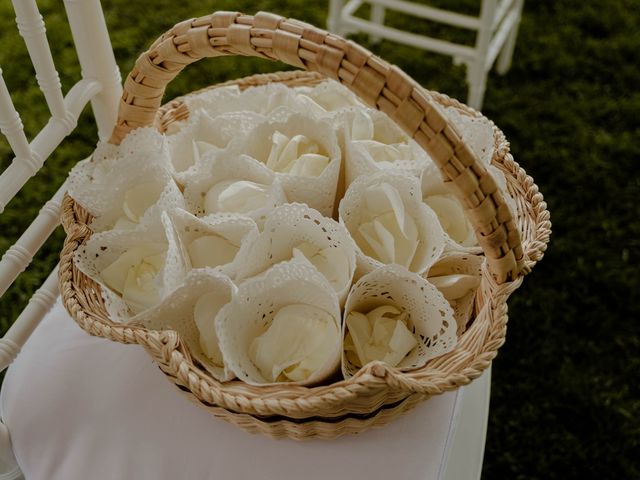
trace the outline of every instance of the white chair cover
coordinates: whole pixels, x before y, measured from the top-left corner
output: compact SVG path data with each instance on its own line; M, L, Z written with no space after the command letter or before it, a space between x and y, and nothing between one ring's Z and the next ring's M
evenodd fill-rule
M138 345L122 345L88 335L75 324L58 300L51 312L45 317L7 373L0 397L2 417L9 430L16 458L27 480L174 480L178 479L247 480L336 480L343 479L390 480L438 480L443 478L464 389L434 397L386 427L331 441L313 440L304 442L277 440L250 434L211 415L187 400L168 380Z

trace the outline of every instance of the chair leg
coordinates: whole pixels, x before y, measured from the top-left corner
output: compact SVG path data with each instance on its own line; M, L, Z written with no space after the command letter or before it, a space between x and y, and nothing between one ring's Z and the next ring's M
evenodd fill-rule
M491 41L494 33L492 27L497 10L498 3L497 0L482 0L478 33L476 39L474 60L470 61L467 65L467 78L469 89L467 102L469 106L478 110L481 109L486 86L487 76L487 62Z
M467 79L469 87L468 93L467 104L471 107L477 110L481 110L486 87L488 72L483 63L479 62L476 62L467 66Z
M327 20L327 28L329 31L341 36L342 36L346 33L342 27L341 22L341 16L344 5L344 0L330 0L329 5L329 12Z
M444 480L480 480L483 462L490 403L491 375L491 366L481 376L468 385L461 388L458 394L461 399L457 413L457 427L454 432L447 457L443 466Z
M518 12L517 19L511 29L498 57L496 64L496 72L501 75L504 75L509 69L511 65L513 54L518 33L518 30L522 12L523 0L517 0L516 8Z
M372 5L370 19L373 23L380 25L384 25L385 15L385 10L384 6L374 3ZM376 44L381 41L381 37L374 35L370 35L369 39L372 44Z

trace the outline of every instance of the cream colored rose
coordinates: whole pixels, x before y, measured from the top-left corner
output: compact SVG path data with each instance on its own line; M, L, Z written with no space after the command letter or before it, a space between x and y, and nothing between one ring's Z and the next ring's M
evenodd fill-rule
M138 313L151 307L159 302L161 298L161 274L165 261L167 244L149 243L129 248L119 258L100 272L100 276L108 287L122 296L123 300L133 313Z
M311 89L307 89L302 93L297 94L299 99L315 111L319 113L328 113L333 112L356 105L363 106L354 94L345 87L334 81L329 81Z
M290 138L276 130L272 136L272 146L266 163L267 167L276 172L287 173L297 176L316 177L322 173L329 163L330 159L325 153L317 142L303 135L296 135Z
M393 367L397 366L418 343L414 336L407 326L408 314L391 305L384 305L364 314L359 312L353 311L349 313L346 319L347 334L345 338L344 348L350 362L355 365L361 367L372 361L378 360L384 362Z
M219 147L212 143L202 140L198 140L194 138L192 141L193 158L197 161L208 152L215 151L219 150Z
M423 201L436 213L443 229L453 241L465 247L471 247L478 244L473 227L468 219L462 206L453 194L428 195Z
M448 275L431 277L427 278L444 296L447 300L451 302L461 298L473 291L479 286L480 280L479 276L464 274L452 274Z
M120 216L113 227L116 229L132 229L140 222L147 209L157 202L164 189L164 185L160 182L146 182L137 185L126 191L123 199L122 208L124 215Z
M192 267L194 268L215 267L228 264L233 261L240 247L220 235L212 234L197 237L187 245L187 251Z
M320 213L303 204L285 204L278 207L271 212L260 233L250 238L244 243L235 259L233 267L236 281L241 281L266 271L274 265L293 258L307 264L322 274L342 302L346 299L356 268L356 253L353 241L346 228L330 218L324 217Z
M209 214L219 212L224 212L244 214L263 208L273 203L270 186L246 180L237 180L226 180L218 183L209 189L205 195L204 206L205 214Z
M352 262L349 254L351 251L346 248L334 247L321 248L309 242L302 242L293 248L293 258L303 255L327 279L334 290L338 293L343 292L349 285L353 274L351 266Z
M358 228L358 235L354 238L364 254L385 264L398 264L408 268L411 264L419 242L418 230L415 221L407 211L398 190L389 184L385 182L368 187L364 193L364 199L365 207L362 213L363 220Z
M425 151L421 148L384 114L375 110L367 110L363 109L348 112L344 115L346 123L345 128L345 184L349 185L362 175L368 175L381 170L390 170L403 171L418 176L428 163L429 158Z
M428 281L438 289L453 308L457 326L457 333L462 334L473 312L475 294L480 285L482 264L486 259L482 256L455 252L448 254L439 260L428 272Z
M456 326L453 311L444 296L422 276L398 265L385 265L362 276L352 287L344 309L342 365L342 371L345 378L351 378L366 364L375 360L383 362L402 371L409 371L424 366L428 360L451 350L456 342Z
M422 200L419 181L416 177L405 172L386 169L367 175L362 175L350 184L339 206L340 221L346 226L356 244L358 277L385 265L396 264L416 273L423 273L436 261L444 249L446 237L435 213Z
M324 366L331 359L336 345L339 341L339 330L332 316L327 312L317 307L301 304L293 304L281 308L275 315L268 329L250 343L249 356L265 379L269 382L286 382L290 381L303 382Z
M410 160L414 157L414 152L409 144L394 144L392 145L370 140L364 140L359 142L362 147L368 151L372 159L376 162L387 162L392 163L401 160Z
M307 261L291 260L278 263L261 274L242 281L231 301L220 310L216 317L216 329L219 339L219 344L227 366L238 378L253 386L283 382L294 382L301 385L315 384L332 376L340 365L341 345L341 312L337 296L325 278Z

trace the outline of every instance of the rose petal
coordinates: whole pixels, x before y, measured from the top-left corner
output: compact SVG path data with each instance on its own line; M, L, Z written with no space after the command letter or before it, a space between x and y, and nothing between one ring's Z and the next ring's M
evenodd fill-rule
M395 328L389 342L389 351L385 356L383 360L386 363L393 366L397 366L406 356L412 349L416 347L418 343L413 334L409 330L404 322L400 321L395 321Z
M350 134L350 140L355 141L365 141L373 138L374 132L374 125L371 117L359 109L354 111L354 115L350 124L350 129L348 133Z
M122 208L127 218L134 223L138 223L148 208L156 202L164 189L164 184L157 182L146 182L138 185L130 189L125 193Z
M146 257L133 267L129 268L122 292L122 297L125 302L134 313L138 313L151 307L159 302L160 296L157 279L164 263L165 253L155 255Z
M310 177L315 177L320 176L331 160L326 155L307 153L300 156L295 162L289 172L292 175Z
M428 280L439 289L448 301L459 299L478 287L480 283L480 277L478 276L462 274L454 274L445 276L429 277Z
M395 241L392 233L390 232L377 219L372 222L365 223L359 226L358 231L362 236L366 243L358 242L358 245L362 250L364 254L386 264L394 263L395 257Z
M254 339L250 347L250 356L264 377L270 382L279 381L303 381L326 362L339 335L331 316L323 310L310 305L295 304L282 307L275 315L268 329L261 335ZM317 350L325 344L328 348Z
M227 264L233 260L239 249L239 247L235 245L225 238L218 235L204 235L193 240L187 248L188 254L193 268L214 267Z
M399 225L404 235L405 213L405 208L398 190L384 182L378 185L374 185L366 189L365 194L365 200L366 206L372 216L384 213L392 209Z
M361 367L372 361L381 360L392 366L397 366L404 358L418 343L414 336L407 327L408 314L391 305L382 305L365 314L354 311L350 312L346 319L347 335L345 341L346 347L350 348L352 343Z
M290 367L285 371L287 377L293 381L302 382L308 378L324 364L326 363L328 355L335 349L336 342L339 342L339 332L335 323L330 322L325 325L325 331L321 342L301 361L296 366Z
M357 354L361 366L364 365L364 359L368 358L365 348L372 333L371 325L367 316L359 312L354 311L349 314L346 319L346 324L348 331L348 336L344 344L350 343L352 344ZM346 342L348 338L351 342Z
M414 221L409 217L405 217L405 227L403 232L400 228L397 219L393 211L379 216L371 222L361 225L357 231L362 235L367 244L363 244L359 245L365 254L383 263L388 264L394 263L409 267L417 249L419 242L417 228Z
M424 201L436 214L445 232L457 243L465 247L469 247L477 244L475 233L471 224L467 218L463 208L454 196L449 193L444 195L435 195L427 196Z
M150 258L151 263L159 269L163 260L160 258L166 250L168 246L161 244L150 243L143 245L135 246L128 249L116 260L100 272L101 277L107 286L118 293L122 294L129 274L129 270L136 267L145 260Z
M320 273L327 279L336 292L342 291L351 278L350 265L349 259L344 249L338 248L320 248L309 242L302 242L293 248L293 257L296 258L300 255L302 255L317 268Z
M261 208L270 201L269 186L245 180L229 180L220 182L209 189L205 196L204 205L204 209L206 214L218 212L243 213L248 213L254 210Z
M267 167L274 171L284 173L301 176L319 176L328 164L330 160L328 156L320 154L320 146L314 141L303 135L296 135L291 138L276 130L271 137L273 143L266 162Z

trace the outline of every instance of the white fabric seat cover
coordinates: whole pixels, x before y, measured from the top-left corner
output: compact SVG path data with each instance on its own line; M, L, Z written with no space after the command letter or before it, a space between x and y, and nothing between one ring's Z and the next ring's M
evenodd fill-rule
M444 477L444 465L457 419L457 406L463 394L460 390L432 398L386 427L331 441L314 440L302 442L272 439L250 434L213 416L189 401L169 382L140 346L119 344L88 335L77 326L58 301L31 337L7 373L0 398L2 417L9 430L16 458L27 480L177 480L215 479L220 480L322 480L355 479L378 480L430 480Z

